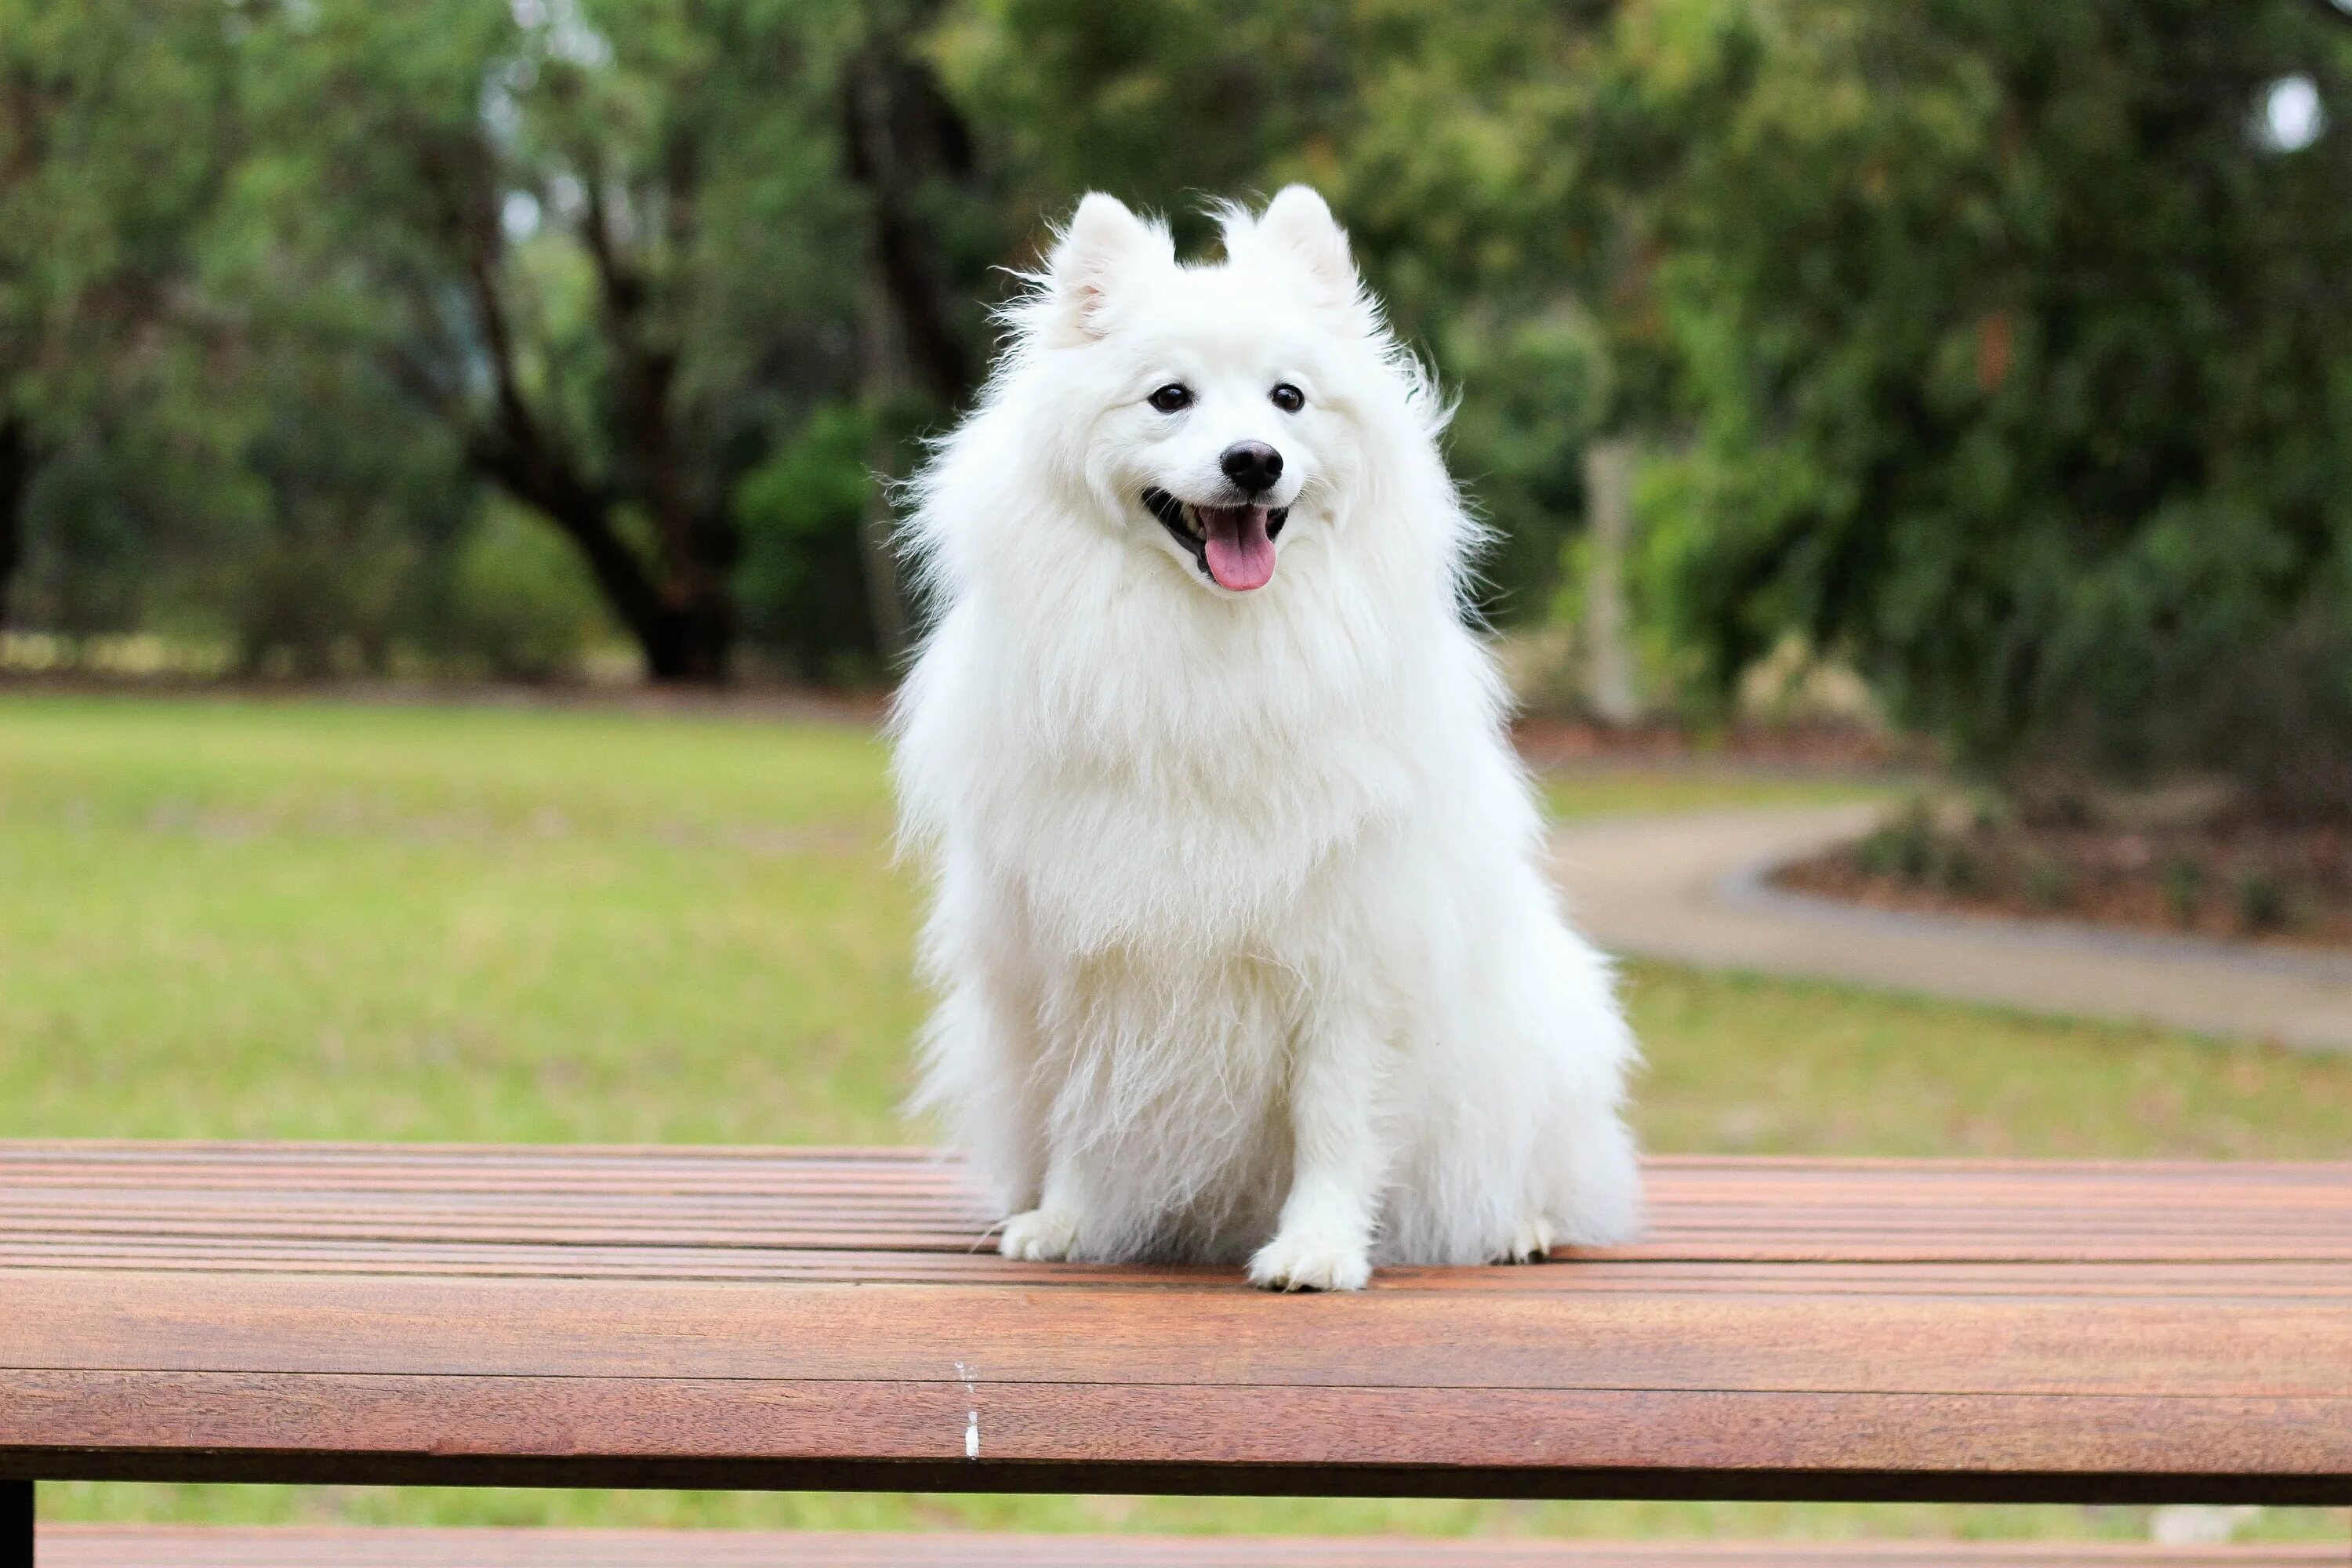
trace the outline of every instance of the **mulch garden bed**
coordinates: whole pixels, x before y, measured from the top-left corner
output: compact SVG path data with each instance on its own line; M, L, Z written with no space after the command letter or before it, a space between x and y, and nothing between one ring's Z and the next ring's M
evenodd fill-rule
M2048 827L2010 823L1945 824L1925 808L1915 808L1861 842L1786 868L1773 879L1780 886L1880 908L2080 921L2144 931L2183 933L2294 947L2352 951L2352 833L2335 827L2289 829L2241 824L2182 828Z
M1512 727L1514 744L1530 764L1540 767L1594 763L1640 765L1704 763L1795 772L1864 773L1921 763L1923 750L1885 732L1847 724L1744 725L1704 732L1667 723L1613 726L1572 720L1522 716Z

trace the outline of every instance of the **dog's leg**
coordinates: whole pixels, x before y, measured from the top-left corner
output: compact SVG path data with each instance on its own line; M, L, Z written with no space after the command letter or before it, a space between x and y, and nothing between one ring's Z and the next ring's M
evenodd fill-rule
M1585 1105L1567 1120L1565 1180L1556 1208L1557 1240L1578 1245L1606 1246L1629 1240L1639 1232L1642 1199L1641 1170L1633 1137L1612 1105Z
M1377 1133L1375 1103L1381 1073L1377 1037L1359 1024L1327 1022L1302 1037L1294 1068L1289 1106L1295 1145L1293 1180L1273 1240L1258 1250L1248 1266L1251 1281L1268 1289L1360 1289L1369 1281L1370 1244L1388 1159Z
M923 1037L923 1079L914 1103L919 1111L940 1113L952 1123L956 1142L970 1154L971 1180L1000 1215L1026 1211L1039 1205L1045 1171L1045 1134L1033 1019L1023 1011L1005 977L974 961L946 993Z
M991 1049L987 1069L990 1100L988 1111L1002 1141L1002 1194L1008 1215L1032 1210L1041 1204L1047 1173L1047 1095L1038 1058L1034 1008L1019 996L1010 977L1001 972L989 977L987 1004Z
M1034 1261L1056 1261L1070 1258L1077 1242L1084 1215L1087 1212L1083 1180L1075 1162L1057 1151L1049 1162L1036 1206L1013 1215L1003 1224L999 1249L1005 1258Z

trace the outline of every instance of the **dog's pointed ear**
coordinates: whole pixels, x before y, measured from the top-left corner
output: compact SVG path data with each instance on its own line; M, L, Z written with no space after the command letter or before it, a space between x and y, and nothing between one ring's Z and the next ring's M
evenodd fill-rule
M1360 298L1361 287L1346 237L1322 196L1308 185L1292 184L1277 193L1259 218L1255 229L1259 239L1303 267L1310 280L1337 304L1352 304Z
M1107 308L1124 285L1139 272L1155 264L1173 265L1172 241L1163 226L1144 221L1114 196L1097 192L1084 197L1051 256L1046 268L1047 321L1056 343L1071 347L1105 333Z

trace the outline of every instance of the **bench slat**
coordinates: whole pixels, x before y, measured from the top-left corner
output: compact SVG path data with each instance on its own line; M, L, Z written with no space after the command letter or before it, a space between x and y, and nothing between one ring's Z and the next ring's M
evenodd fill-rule
M1655 1162L1652 1231L1640 1245L1542 1268L1391 1271L1356 1298L1265 1298L1228 1270L1017 1265L989 1255L951 1165L915 1151L585 1150L0 1142L0 1475L112 1478L1553 1495L2352 1501L2352 1164L2155 1165L1699 1160Z
M949 1163L919 1150L777 1152L718 1149L497 1150L419 1146L101 1144L0 1143L0 1249L42 1237L135 1235L358 1241L394 1260L472 1243L867 1253L970 1250L979 1222ZM2195 1163L1740 1161L1654 1160L1649 1235L1620 1258L1746 1261L1847 1260L2352 1259L2352 1164L2237 1164L2221 1168Z
M1731 1542L1254 1537L591 1530L264 1529L67 1526L44 1530L40 1542L42 1568L1206 1568L1227 1563L1266 1568L2342 1568L2343 1550L2327 1544L2164 1547L2128 1542Z

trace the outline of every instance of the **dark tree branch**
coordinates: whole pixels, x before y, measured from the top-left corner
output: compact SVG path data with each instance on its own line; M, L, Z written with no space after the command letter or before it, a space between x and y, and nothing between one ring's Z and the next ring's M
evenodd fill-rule
M417 165L432 204L431 226L458 270L473 336L492 384L488 406L433 374L411 353L389 355L386 368L408 392L457 432L470 467L520 502L545 515L578 548L607 604L636 640L656 679L710 680L724 678L733 630L731 605L709 522L689 507L675 437L676 348L655 342L652 279L628 257L614 228L603 188L591 181L583 237L597 275L614 372L615 442L625 461L616 481L598 480L533 403L523 386L516 332L499 282L506 248L499 223L494 153L477 138L421 141ZM656 528L658 561L651 563L621 532L614 514L625 499L643 502ZM419 303L420 327L430 332L432 312Z
M923 202L944 184L969 180L975 163L971 134L925 61L908 45L910 17L877 21L863 46L845 64L838 105L846 173L867 195L869 265L860 283L858 337L864 396L887 420L874 456L877 467L887 468L898 458L887 413L910 387L939 409L953 408L972 388L975 366L957 324L939 266L940 246L924 219ZM895 661L906 648L908 616L897 575L887 505L878 495L860 524L860 545L876 647L886 660Z
M629 255L614 227L603 180L595 179L593 153L580 160L589 177L582 235L597 278L602 313L614 377L615 447L624 456L635 490L653 520L661 559L663 599L689 645L684 656L705 675L723 673L733 632L732 602L724 573L732 542L715 507L698 498L689 468L689 446L676 393L680 355L660 306L660 269ZM676 277L691 247L699 167L689 139L675 135L667 148L663 169L663 239L672 250L667 271Z
M935 264L937 247L919 212L920 192L929 182L966 179L973 168L971 133L928 68L896 31L879 31L847 62L842 89L841 113L848 174L867 194L872 218L873 258L888 302L900 351L922 392L943 406L954 406L971 390L972 366L968 348L956 330L948 297Z
M691 562L690 518L673 442L671 395L678 359L675 347L653 341L656 330L650 321L653 288L646 270L624 256L613 229L601 181L591 179L583 233L598 280L602 312L616 376L615 403L620 414L618 437L647 494L672 574Z

